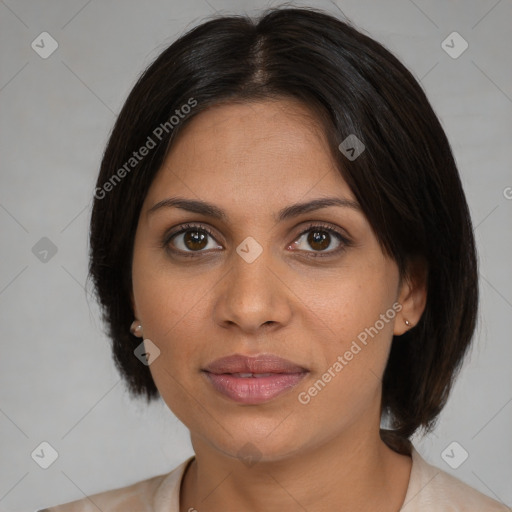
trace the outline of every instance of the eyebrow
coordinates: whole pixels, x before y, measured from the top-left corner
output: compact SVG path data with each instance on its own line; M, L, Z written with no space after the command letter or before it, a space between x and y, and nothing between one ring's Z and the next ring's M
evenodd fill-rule
M191 212L211 217L223 221L227 221L227 215L225 211L214 205L204 201L187 199L180 197L171 197L159 201L148 210L147 215L151 214L163 208L170 208L174 207ZM307 202L293 204L280 210L275 218L279 222L305 213L332 206L347 207L360 212L363 211L357 202L342 198L334 197L317 198Z

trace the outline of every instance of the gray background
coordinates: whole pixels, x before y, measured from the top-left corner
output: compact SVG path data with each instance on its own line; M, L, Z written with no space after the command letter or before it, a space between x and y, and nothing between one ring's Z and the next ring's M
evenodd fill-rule
M95 180L106 139L123 102L141 70L174 38L215 12L256 14L267 2L212 0L122 2L91 0L33 2L1 0L0 45L2 55L0 72L1 146L0 228L1 234L0 303L2 346L0 365L0 510L27 511L72 500L169 471L192 453L187 430L161 402L148 407L130 399L111 360L108 340L103 333L97 306L84 288L87 269L88 223ZM416 438L415 445L427 460L485 493L512 506L512 374L510 370L512 315L512 204L511 141L512 129L511 0L451 1L398 0L382 2L342 0L308 3L339 15L338 6L359 27L390 48L421 81L453 145L475 226L480 258L481 312L475 344L434 433L424 439ZM447 466L440 453L455 440L470 454L458 470ZM32 459L31 453L44 440L58 451L58 459L45 471ZM455 30L470 44L458 58L449 57L440 44ZM58 43L58 49L45 60L30 45L46 30ZM50 239L58 251L43 261L31 250L42 237Z

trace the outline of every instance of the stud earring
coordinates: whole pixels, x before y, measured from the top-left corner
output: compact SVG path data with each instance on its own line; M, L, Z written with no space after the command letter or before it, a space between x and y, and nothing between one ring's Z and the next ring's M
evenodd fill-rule
M410 326L411 325L409 321L406 319L404 321L407 326Z
M139 321L135 320L134 320L131 325L130 328L130 332L135 336L137 336L142 330L142 326Z

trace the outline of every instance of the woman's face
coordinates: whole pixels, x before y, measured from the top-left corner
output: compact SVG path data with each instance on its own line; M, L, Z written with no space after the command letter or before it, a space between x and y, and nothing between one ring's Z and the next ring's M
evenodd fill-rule
M302 105L290 100L218 105L198 115L184 128L153 182L142 208L135 239L133 263L133 302L135 315L142 325L144 334L161 352L149 367L159 392L171 410L190 429L192 439L233 457L249 448L265 460L276 460L317 446L336 436L364 435L379 429L381 384L393 334L403 334L403 312L398 314L403 293L396 264L384 255L353 194L336 169L324 138ZM280 375L282 390L273 375L260 385L252 378L225 376L238 399L219 392L204 369L216 359L234 354L253 356L272 353L306 370L297 377ZM148 212L158 202L172 197L209 203L225 214L222 218L167 205ZM309 210L297 208L281 219L279 213L293 205L330 197L355 202ZM282 391L269 399L267 386ZM185 224L188 231L172 237ZM247 398L249 385L254 394Z

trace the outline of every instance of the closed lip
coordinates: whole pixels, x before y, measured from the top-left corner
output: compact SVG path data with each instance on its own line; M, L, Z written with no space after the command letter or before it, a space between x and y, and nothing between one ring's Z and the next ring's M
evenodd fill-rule
M305 373L309 371L308 369L291 361L277 356L273 354L262 354L255 356L247 356L240 354L235 354L217 359L207 365L203 370L211 373L218 374L251 373L254 374L266 373L287 374Z

